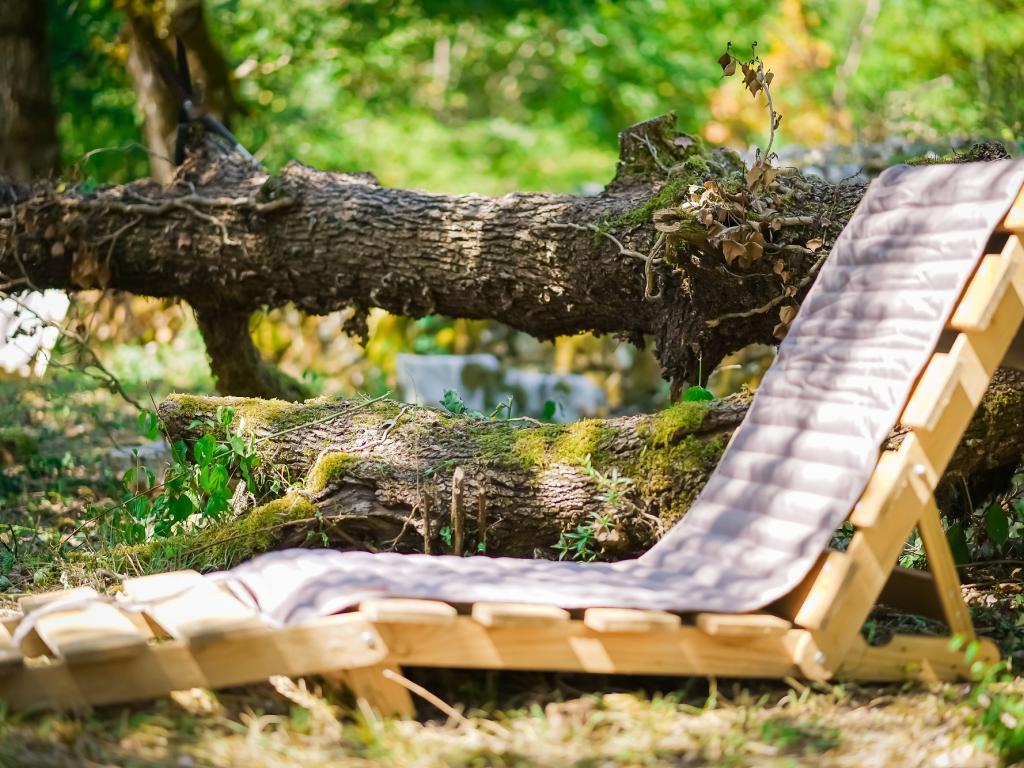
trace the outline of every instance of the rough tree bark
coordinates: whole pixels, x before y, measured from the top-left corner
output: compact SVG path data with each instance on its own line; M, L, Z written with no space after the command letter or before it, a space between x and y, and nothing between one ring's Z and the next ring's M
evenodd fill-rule
M46 4L31 0L0 0L0 176L16 182L27 182L51 176L59 170L60 156L56 127L56 116L52 101L49 57L46 33ZM5 200L0 192L0 203Z
M190 547L233 547L228 560L273 547L300 545L308 541L340 547L451 552L451 530L466 530L462 551L474 551L481 541L490 554L552 558L561 534L583 524L594 528L593 551L605 560L634 556L651 546L663 529L684 514L710 474L731 434L746 413L747 395L708 403L681 403L661 413L562 425L513 424L446 415L436 410L384 401L370 404L324 400L301 404L233 398L203 398L178 395L160 405L160 415L173 437L190 440L198 436L192 421L213 418L217 406L232 405L269 464L286 470L304 489L241 515L237 520L208 532ZM964 491L970 483L976 503L1014 471L1024 450L1024 373L1002 369L996 376L941 485L938 498L946 513L958 518L972 512ZM608 503L612 469L630 481L622 502ZM463 476L458 495L462 501L453 508L453 484L457 475ZM897 448L903 434L895 429L886 447ZM608 526L591 524L604 516Z
M371 306L414 317L432 314L499 320L542 339L585 331L617 334L639 345L652 336L665 374L678 384L695 382L700 369L706 377L724 355L749 343L774 341L779 323L802 297L863 192L862 184L835 185L785 170L758 189L749 190L740 158L725 150L705 151L696 140L676 134L673 115L628 128L620 137L620 161L615 179L598 196L515 194L498 197L440 195L380 187L369 174L326 173L295 163L271 177L236 158L196 154L169 189L144 181L97 192L20 191L14 205L0 209L0 272L9 279L30 278L36 285L70 288L104 287L153 296L183 298L198 308L235 315L292 301L304 311L321 314L348 306L356 311L346 330L365 334L365 313ZM242 347L252 344L246 334L228 333Z

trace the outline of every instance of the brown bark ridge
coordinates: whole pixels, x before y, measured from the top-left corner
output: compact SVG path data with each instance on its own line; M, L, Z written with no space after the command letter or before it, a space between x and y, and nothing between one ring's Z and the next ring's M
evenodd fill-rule
M177 297L233 314L290 302L316 315L347 307L357 310L348 330L365 333L365 311L372 306L415 318L429 314L497 320L542 339L585 331L614 333L639 345L652 336L665 374L679 384L706 377L725 354L751 343L776 339L781 314L801 299L864 189L860 184L834 186L791 170L781 172L756 194L747 189L743 165L733 152L703 149L698 141L678 134L670 114L632 127L620 136L620 162L615 178L600 195L512 194L499 197L445 195L382 187L368 174L330 173L292 162L278 174L269 176L239 157L195 154L168 189L143 181L95 192L36 190L0 212L0 272L10 278L24 276L40 286L71 288L103 287L159 297Z
M0 176L16 182L27 182L51 176L59 170L60 161L55 112L52 100L49 56L46 32L46 4L33 0L0 0Z
M198 436L193 421L213 418L218 406L231 406L269 465L285 471L297 485L286 497L242 514L237 521L203 535L202 548L223 540L237 547L235 558L268 548L314 543L379 550L452 552L456 539L463 539L457 552L485 551L496 555L553 558L560 538L583 527L592 532L591 553L607 560L636 556L656 541L662 531L686 512L716 465L731 434L746 413L748 394L708 403L680 403L661 413L554 425L479 420L393 402L311 401L304 403L175 395L160 405L159 413L172 438L191 440ZM1004 488L1024 452L1024 373L1003 369L997 373L940 486L939 498L946 513L958 518L972 513L963 490L980 502L993 487ZM904 434L897 428L885 447L897 448Z

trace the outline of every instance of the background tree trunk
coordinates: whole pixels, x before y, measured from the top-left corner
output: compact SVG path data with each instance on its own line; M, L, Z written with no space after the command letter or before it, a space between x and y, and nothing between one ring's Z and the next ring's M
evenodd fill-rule
M54 175L60 168L60 154L56 128L56 116L52 99L49 55L46 33L46 4L33 0L0 0L0 177L17 182L29 182Z
M188 51L189 68L199 104L223 123L228 124L236 106L231 86L229 66L209 35L202 0L172 0L161 13L166 13L166 18L157 18L158 11L144 6L126 8L122 35L128 46L127 69L133 84L139 109L143 117L143 137L150 154L152 178L165 185L173 180L176 170L173 160L180 106L179 95L167 87L166 77L177 79L174 36L180 37ZM157 30L164 27L168 30L163 38Z
M245 552L322 541L323 534L333 546L410 551L451 552L453 479L458 470L464 476L461 491L465 551L475 551L482 541L488 554L555 558L560 537L581 525L592 530L591 551L605 560L634 556L648 548L666 527L684 515L717 463L730 435L744 417L750 397L741 395L709 403L681 403L661 413L556 425L480 420L392 402L317 401L301 404L233 398L209 398L175 395L160 405L160 415L173 438L191 440L199 435L192 421L213 418L218 406L231 405L269 464L282 469L303 488L208 533L199 544L205 547L228 541ZM938 495L945 512L955 518L971 514L970 497L977 504L995 489L1003 489L1024 451L1024 373L999 370L950 465ZM898 448L903 432L895 429L886 447ZM622 496L609 502L609 491ZM627 482L612 480L614 471Z

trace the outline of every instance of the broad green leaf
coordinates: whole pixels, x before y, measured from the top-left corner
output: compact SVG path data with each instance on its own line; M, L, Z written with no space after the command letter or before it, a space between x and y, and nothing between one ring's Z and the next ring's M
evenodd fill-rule
M685 402L710 401L715 399L713 394L705 388L700 386L691 386L683 395L682 400Z
M965 531L963 527L960 523L955 523L947 529L946 534L952 553L954 560L957 564L965 564L970 562L970 554Z
M213 459L217 445L215 438L211 435L207 434L195 443L193 447L193 452L196 462L201 466L208 465Z
M986 532L990 540L999 547L1005 544L1009 537L1009 519L999 503L994 502L986 508L984 520Z

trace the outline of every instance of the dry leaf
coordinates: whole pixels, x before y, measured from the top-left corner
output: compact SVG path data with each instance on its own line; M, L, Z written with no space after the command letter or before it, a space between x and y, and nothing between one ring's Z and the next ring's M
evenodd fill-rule
M91 253L79 250L73 255L71 269L71 281L75 286L85 289L97 288L102 289L107 287L110 277L110 272L106 265L102 263Z
M774 263L773 267L773 271L775 275L780 275L784 272L786 267L785 262L781 259L777 259Z
M728 265L730 265L739 258L746 255L746 245L732 240L726 240L722 243L723 255Z
M722 68L723 72L723 76L730 76L735 73L737 61L727 51L719 57L718 62Z
M789 305L785 305L779 308L779 315L780 321L786 324L790 324L797 314L797 310L796 307Z
M748 188L753 188L760 179L764 171L763 167L759 161L753 165L748 171L746 175L746 181Z
M820 238L812 238L806 242L806 246L810 251L815 252L821 248L823 244L823 240Z

